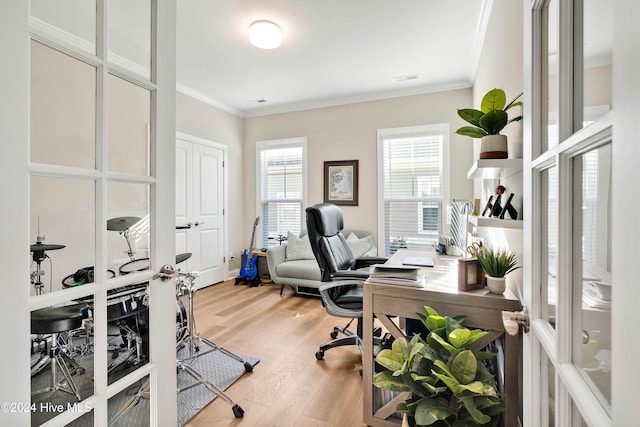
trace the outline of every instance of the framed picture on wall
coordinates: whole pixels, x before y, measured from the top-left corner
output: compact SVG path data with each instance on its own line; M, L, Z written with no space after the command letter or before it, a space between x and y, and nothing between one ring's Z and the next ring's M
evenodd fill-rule
M324 203L333 203L337 205L347 205L358 206L358 160L348 160L344 161L324 161Z

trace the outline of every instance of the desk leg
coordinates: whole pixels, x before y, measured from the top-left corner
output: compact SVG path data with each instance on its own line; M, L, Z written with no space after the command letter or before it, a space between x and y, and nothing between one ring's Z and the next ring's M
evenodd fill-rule
M373 300L370 286L364 283L363 302L363 368L363 420L366 425L372 425L374 409L373 406L373 387L372 383L373 371Z
M504 426L517 426L518 411L519 405L519 386L518 382L519 368L519 356L520 336L511 336L505 333L505 363L505 381L504 388L506 410L504 416Z

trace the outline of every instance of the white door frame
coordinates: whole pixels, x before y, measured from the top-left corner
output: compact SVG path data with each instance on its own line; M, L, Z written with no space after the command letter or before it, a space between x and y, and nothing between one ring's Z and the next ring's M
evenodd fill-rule
M531 213L524 218L524 262L525 268L523 302L531 311L531 331L523 337L523 426L528 427L547 426L547 420L540 417L541 409L549 405L542 391L548 386L543 354L547 353L555 364L556 377L562 384L556 384L556 398L560 400L559 417L555 425L564 427L571 414L571 404L575 405L584 421L591 426L619 426L636 425L638 417L638 399L633 387L640 379L640 370L636 369L639 344L634 332L640 298L640 288L637 284L637 252L633 249L640 238L640 231L634 223L636 213L640 211L640 199L637 195L637 179L640 168L640 123L638 116L640 61L637 54L640 32L636 19L640 14L639 2L614 1L613 96L613 110L610 115L581 131L581 135L568 138L566 134L560 139L568 141L567 147L539 156L533 156L543 130L540 128L543 98L533 94L541 94L542 70L541 64L543 48L537 29L541 18L531 10L540 6L543 0L525 0L524 5L524 126L524 210ZM542 300L540 290L542 263L540 252L540 237L546 232L541 222L541 214L537 208L543 195L540 191L540 177L532 168L555 164L564 167L576 147L611 131L612 137L612 272L613 293L612 300L612 389L611 414L607 413L588 388L575 384L583 381L569 359L570 343L557 342L556 336L566 335L566 331L554 331L540 315ZM569 315L558 305L558 316L564 316L565 320L558 319L558 328L568 328L566 320ZM568 233L563 228L572 219L566 215L560 217L559 233ZM558 198L571 197L570 187L560 185ZM560 2L562 8L569 9L573 5L564 0L550 0ZM566 244L559 251L567 252L572 249ZM565 93L564 100L574 99Z
M30 425L31 382L29 361L30 319L31 310L65 301L77 293L61 291L30 298L29 271L28 247L31 241L29 225L29 192L30 172L34 167L29 161L30 95L30 36L29 1L10 1L0 5L0 22L3 32L0 44L6 66L0 68L0 86L3 99L0 108L0 137L4 150L0 160L0 187L7 206L0 227L4 274L3 298L6 302L0 314L0 321L5 325L3 338L7 344L1 370L4 386L0 388L1 401L9 403L0 413L0 425ZM175 78L175 0L151 1L151 7L156 33L151 36L153 57L152 81L156 84L152 94L152 115L151 138L157 142L150 158L152 178L142 179L150 184L151 242L151 266L174 264L174 204ZM150 425L175 424L177 419L176 397L175 314L175 289L158 279L150 281L150 361L132 374L107 387L106 378L96 378L93 396L85 400L92 407L95 425L106 425L108 398L147 373L151 377ZM96 198L97 271L104 265L105 239L105 177L99 176L94 180L99 183ZM95 291L96 318L102 317L95 330L96 353L106 349L106 286ZM65 425L80 414L68 411L49 421L47 425ZM35 167L42 175L70 173L62 167ZM105 28L106 18L102 1L98 0L97 28ZM96 355L96 368L106 371L106 354ZM104 109L98 106L97 123L99 128ZM99 51L104 51L104 38L98 37ZM106 78L105 73L98 73L98 82ZM103 65L102 59L96 59L95 64Z

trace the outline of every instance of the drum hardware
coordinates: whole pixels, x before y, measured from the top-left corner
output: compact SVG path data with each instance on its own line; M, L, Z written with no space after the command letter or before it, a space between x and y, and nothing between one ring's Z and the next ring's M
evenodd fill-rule
M36 295L42 295L43 293L44 284L42 283L41 278L46 273L41 269L41 264L45 259L50 258L46 255L46 251L56 250L65 248L65 245L53 244L46 244L42 243L45 237L43 236L38 236L36 243L30 246L30 250L32 254L32 258L36 265L36 270L31 273L31 283L34 287L36 291Z
M199 385L203 385L216 396L221 398L232 406L233 413L236 418L242 418L244 414L244 410L221 390L220 388L206 379L196 370L187 363L195 358L214 351L220 351L225 355L243 364L246 372L252 372L253 366L237 355L219 346L210 340L199 335L196 330L194 313L193 308L193 298L196 291L194 283L199 274L196 272L190 272L185 274L181 272L178 276L178 286L182 292L187 292L188 300L187 317L188 319L186 332L176 345L178 351L186 347L188 355L183 358L177 357L177 367L184 371L196 380L196 382L188 386L178 390L178 394ZM201 343L210 347L208 351L201 352L200 347Z
M118 231L120 235L124 237L126 242L128 246L128 251L126 252L130 259L130 261L135 261L135 253L132 248L130 240L130 237L136 237L139 235L135 232L131 232L130 228L142 219L138 217L128 216L126 217L119 217L113 218L107 221L107 230L112 231Z

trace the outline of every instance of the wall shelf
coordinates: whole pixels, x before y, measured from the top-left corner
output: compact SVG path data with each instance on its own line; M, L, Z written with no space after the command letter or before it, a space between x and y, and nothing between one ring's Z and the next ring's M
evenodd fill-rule
M523 229L523 221L521 220L504 219L484 217L478 216L469 216L468 221L473 225L479 227L490 227L508 229Z
M522 171L522 159L480 159L475 162L469 170L467 176L468 179L502 179L510 176Z

